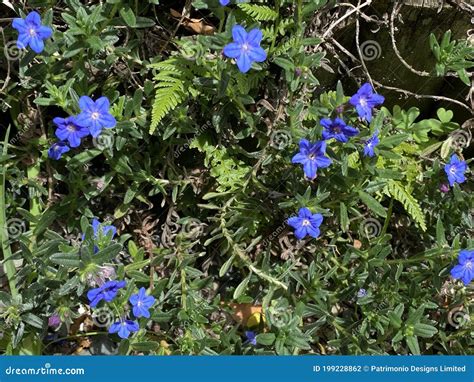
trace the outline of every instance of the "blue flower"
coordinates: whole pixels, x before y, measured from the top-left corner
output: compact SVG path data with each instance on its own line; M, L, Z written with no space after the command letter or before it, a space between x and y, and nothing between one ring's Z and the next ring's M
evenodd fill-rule
M308 235L314 238L319 237L320 233L319 228L323 220L323 216L320 214L312 214L308 208L301 208L298 213L298 217L292 217L288 219L288 224L295 229L295 236L300 240Z
M371 138L370 138L365 142L364 149L364 156L374 157L375 155L374 148L379 144L378 131L376 131Z
M94 238L97 239L101 236L107 236L110 231L112 234L111 236L112 240L115 235L116 235L117 231L116 227L112 225L102 225L97 218L94 218L92 222L92 226L94 235ZM95 245L94 246L94 253L100 252L99 251L99 247ZM85 235L83 232L82 238L83 242L85 239Z
M227 6L230 2L230 0L221 0L219 1L221 6ZM237 0L236 3L242 3L242 0Z
M304 172L307 178L311 180L316 177L316 173L318 168L325 168L329 166L332 162L329 158L325 156L326 146L326 141L321 141L311 144L307 139L302 139L299 144L300 152L295 155L292 159L292 163L302 164Z
M357 92L357 93L350 98L350 104L355 107L360 118L364 119L370 122L372 118L372 109L376 106L383 104L384 100L385 100L383 96L374 93L372 87L369 83L365 83Z
M451 187L456 183L461 183L465 182L466 178L464 174L467 170L467 166L466 162L459 159L457 155L453 154L450 159L450 163L446 164L444 170L447 176L449 183Z
M333 138L340 142L348 142L349 138L355 136L359 133L358 129L352 127L345 124L345 123L341 118L336 118L333 120L326 118L320 121L320 123L324 128L322 135L323 139L326 140Z
M34 52L41 53L44 48L44 44L43 40L49 38L52 34L52 30L50 27L41 25L41 16L37 12L33 11L28 14L25 19L17 18L14 19L12 25L19 33L17 44L18 49L24 49L29 45Z
M92 225L95 238L99 238L99 229L103 236L107 236L109 232L112 232L112 238L116 235L117 231L116 227L112 225L101 225L101 224L97 218L93 218Z
M58 142L56 143L55 143L49 148L48 153L49 158L56 160L58 160L63 156L61 155L67 152L71 150L70 149L66 144L65 142Z
M57 117L53 119L53 121L57 127L55 134L60 140L64 141L68 140L70 147L74 148L79 146L81 142L81 139L89 135L89 131L87 127L79 126L76 122L75 117L71 117L63 118Z
M113 128L116 124L116 119L109 113L110 103L107 97L101 97L94 102L89 96L82 96L79 101L81 112L76 118L76 123L83 127L87 127L94 138L98 136L103 128Z
M247 33L243 27L239 25L234 25L232 32L234 42L229 44L224 47L224 53L227 57L236 59L237 65L239 69L243 74L249 71L253 62L262 62L266 60L267 55L264 49L260 47L260 43L263 37L262 31L256 28Z
M118 333L118 336L122 338L123 339L127 339L132 332L136 332L139 330L139 326L137 322L129 320L122 320L112 324L109 329L109 333Z
M105 283L101 286L97 288L88 291L87 296L90 302L90 307L95 307L101 300L105 300L106 302L110 302L115 298L117 294L119 289L123 288L127 285L125 281L116 281L112 280Z
M452 277L456 279L461 279L466 286L474 279L474 250L471 251L467 250L461 250L459 254L458 260L459 264L454 267L451 271Z
M357 297L360 298L366 297L367 295L367 291L363 288L361 288L357 293Z
M249 343L256 347L257 344L256 333L252 331L245 331L245 335L247 340L246 339L245 343Z
M154 296L147 296L146 291L144 287L142 287L137 294L131 296L129 300L133 307L133 314L137 317L144 317L149 318L150 314L148 310L154 304L155 300Z

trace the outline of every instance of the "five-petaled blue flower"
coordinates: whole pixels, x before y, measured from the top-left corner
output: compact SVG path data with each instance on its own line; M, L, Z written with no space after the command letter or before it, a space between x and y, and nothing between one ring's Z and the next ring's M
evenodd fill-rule
M127 285L125 281L119 281L111 280L113 281L108 281L98 288L92 289L88 291L87 296L90 302L90 307L95 307L101 300L105 300L106 302L110 302L115 298L117 294L119 289L123 288Z
M43 40L49 38L52 34L52 30L50 27L42 25L40 16L36 11L32 11L24 19L18 18L14 18L12 25L19 33L17 44L18 49L24 49L29 45L34 52L41 53L44 48L44 44Z
M49 158L56 160L58 160L63 156L61 155L67 152L71 150L70 149L65 142L59 142L55 143L49 148L48 153Z
M298 216L289 218L288 220L288 224L295 229L295 235L297 239L301 240L308 235L314 238L319 237L320 233L319 228L323 220L323 216L320 214L312 214L308 208L301 208L298 213Z
M133 307L133 313L136 318L143 317L149 318L150 316L149 310L154 303L156 299L152 296L147 296L146 291L144 287L142 287L137 294L132 295L129 300Z
M384 100L384 97L378 94L374 93L372 87L369 83L365 83L357 92L357 93L350 98L350 104L355 107L360 118L364 119L370 122L372 118L372 109L376 106L383 104Z
M295 155L292 159L292 163L302 164L304 172L307 178L311 180L316 177L316 173L318 168L325 168L329 166L333 162L329 158L325 156L326 146L326 141L321 141L311 144L307 139L302 139L299 144L300 152Z
M236 59L237 65L239 69L243 74L249 71L253 62L262 62L266 60L267 55L264 49L260 47L260 43L263 37L262 31L256 28L247 33L243 27L239 25L234 25L232 32L234 42L229 44L224 47L224 53L227 57Z
M375 153L374 148L379 144L378 131L377 131L365 142L364 149L364 156L374 157Z
M252 331L245 331L245 335L247 340L246 339L245 343L249 343L256 347L257 344L256 333Z
M340 142L347 142L350 137L356 136L360 132L356 128L346 125L344 121L340 118L336 118L333 120L327 118L320 120L320 124L324 127L322 135L323 139L326 140L333 138Z
M75 117L71 116L70 117L64 118L57 117L53 119L53 121L57 127L55 134L60 140L64 141L68 140L70 147L74 148L79 146L81 142L81 139L89 135L89 131L87 127L79 126L76 122Z
M94 102L89 96L82 96L79 101L81 112L76 118L76 123L80 125L88 128L92 136L95 138L100 134L103 128L113 128L116 124L116 119L109 113L110 103L107 97L101 97Z
M466 178L464 174L467 170L467 166L466 162L459 159L457 155L453 154L451 157L450 162L445 165L444 169L451 187L456 183L461 183L465 182Z
M470 250L461 250L459 254L458 260L459 264L454 267L451 271L452 277L456 279L461 279L466 286L474 279L474 250L468 251Z
M109 333L117 333L119 337L123 339L127 339L132 332L136 332L139 330L139 326L137 322L130 320L122 320L112 324L109 329Z

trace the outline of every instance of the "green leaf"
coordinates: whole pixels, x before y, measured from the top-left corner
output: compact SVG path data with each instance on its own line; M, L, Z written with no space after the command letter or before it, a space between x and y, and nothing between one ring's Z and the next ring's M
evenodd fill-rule
M261 333L256 336L257 343L268 346L273 344L276 338L274 333Z
M234 299L238 299L243 293L246 289L250 280L251 274L249 274L245 279L241 281L235 290L233 296Z
M416 336L407 336L406 339L407 344L411 352L415 355L420 355L420 350L418 340Z
M219 277L223 277L228 271L232 265L235 257L235 255L232 255L221 267L219 271Z
M440 246L446 244L446 240L444 226L440 216L438 216L438 218L436 226L436 232L437 244Z
M26 323L36 328L41 329L42 329L43 325L43 320L39 317L31 313L27 313L23 315L22 316L22 320Z
M56 253L51 256L50 259L53 263L64 266L70 268L76 268L80 267L80 259L78 254L76 253Z
M359 191L359 196L363 203L366 204L369 209L379 216L384 218L387 216L385 208L374 198L370 195L362 191Z
M418 323L414 325L414 334L417 336L425 338L430 338L434 336L438 331L436 328L430 325L421 323Z
M145 341L143 342L139 342L131 344L131 348L135 351L144 352L151 351L155 351L159 348L159 343L154 341Z
M132 9L128 7L126 7L120 9L120 14L122 18L126 23L127 25L131 27L135 27L136 25L136 17Z
M275 57L273 60L274 63L279 66L288 71L293 71L295 68L293 62L285 58L281 57Z
M340 222L341 228L343 232L347 232L349 225L349 221L348 214L346 206L343 202L340 202Z
M96 253L93 257L94 262L97 264L101 265L104 263L109 262L117 256L122 249L122 245L117 243L110 245Z

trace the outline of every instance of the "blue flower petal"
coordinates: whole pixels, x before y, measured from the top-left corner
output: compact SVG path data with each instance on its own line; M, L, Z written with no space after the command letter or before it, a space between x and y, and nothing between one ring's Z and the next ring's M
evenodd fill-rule
M241 44L245 43L247 39L247 33L243 27L239 25L235 25L232 30L232 35L235 42Z

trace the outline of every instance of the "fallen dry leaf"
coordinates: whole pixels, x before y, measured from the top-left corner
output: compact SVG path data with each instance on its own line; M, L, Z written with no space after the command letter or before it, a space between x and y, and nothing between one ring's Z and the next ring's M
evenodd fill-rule
M203 19L188 18L177 11L173 9L170 9L170 13L175 19L180 20L182 25L187 29L197 34L208 35L212 35L215 31L215 27L204 22Z

